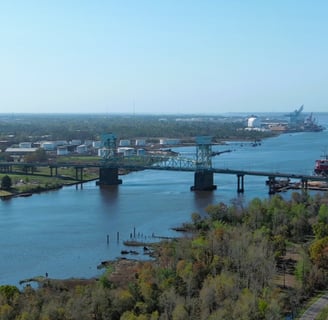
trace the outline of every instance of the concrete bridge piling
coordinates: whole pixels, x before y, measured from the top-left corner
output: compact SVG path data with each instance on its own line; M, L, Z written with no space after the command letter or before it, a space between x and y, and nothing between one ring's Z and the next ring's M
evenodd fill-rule
M212 171L204 170L202 171L196 171L194 174L194 186L191 187L191 190L194 191L209 191L216 190L218 186L214 185L214 175Z
M244 193L244 174L237 174L237 192L240 193Z
M119 174L118 173L118 168L99 168L99 180L97 183L97 185L106 185L108 186L113 185L117 185L122 184L122 180L120 179L118 179Z

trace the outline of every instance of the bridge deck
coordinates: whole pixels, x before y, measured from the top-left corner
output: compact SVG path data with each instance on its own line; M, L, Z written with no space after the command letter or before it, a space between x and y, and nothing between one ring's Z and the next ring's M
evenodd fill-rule
M132 170L161 170L176 171L195 172L203 169L197 167L196 161L190 159L187 161L181 158L175 158L173 162L171 157L152 157L151 161L148 158L148 163L143 162L135 163L132 161L117 161L109 162L111 161L103 162L103 161L88 163L73 162L65 163L32 163L0 162L0 169L10 166L11 167L45 167L54 168L69 167L77 169L90 168L118 168ZM297 173L272 172L266 171L259 171L241 170L220 168L205 169L214 173L215 174L226 174L240 176L259 176L276 178L297 179L305 181L323 181L328 182L328 177L316 175L309 175Z

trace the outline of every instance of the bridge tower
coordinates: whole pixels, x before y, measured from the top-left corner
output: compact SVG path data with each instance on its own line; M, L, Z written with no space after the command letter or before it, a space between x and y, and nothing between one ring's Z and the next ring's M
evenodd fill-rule
M103 147L102 152L102 156L104 164L99 170L99 180L97 183L98 185L107 186L114 185L118 185L122 183L122 179L118 179L118 171L119 169L116 162L117 158L117 140L116 136L112 133L111 133L101 135L101 139Z
M213 177L214 175L212 169L212 137L208 136L197 136L196 139L196 170L194 176L194 186L190 187L192 191L200 190L201 191L208 191L215 190L217 187L213 183Z
M103 151L102 156L104 160L114 159L116 157L117 153L117 139L115 135L116 134L110 133L108 134L104 134L101 136L101 140L103 147Z

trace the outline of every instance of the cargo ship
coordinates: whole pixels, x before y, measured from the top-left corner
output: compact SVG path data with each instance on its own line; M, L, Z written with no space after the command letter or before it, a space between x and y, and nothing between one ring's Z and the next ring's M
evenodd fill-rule
M319 175L326 176L328 177L328 154L326 154L320 159L315 161L315 166L314 170L315 174Z

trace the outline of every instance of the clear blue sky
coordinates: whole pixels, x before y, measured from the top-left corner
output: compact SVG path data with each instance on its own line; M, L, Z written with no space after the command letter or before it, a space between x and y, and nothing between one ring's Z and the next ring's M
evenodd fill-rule
M115 0L39 0L1 0L0 8L0 113L40 112L99 113L200 113L211 114L231 112L253 112L292 111L304 103L305 112L328 111L328 1L288 0L255 1L249 0Z

